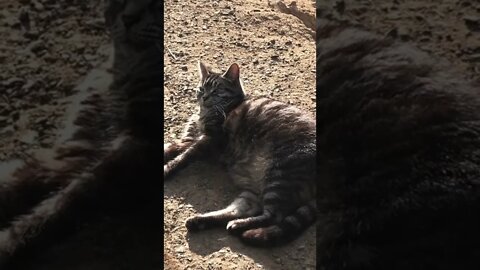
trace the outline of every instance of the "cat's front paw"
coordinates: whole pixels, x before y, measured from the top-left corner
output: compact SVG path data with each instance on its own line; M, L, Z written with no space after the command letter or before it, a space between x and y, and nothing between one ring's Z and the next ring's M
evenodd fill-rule
M164 165L168 163L168 161L169 161L175 158L178 154L178 150L175 144L167 143L169 144L164 144Z
M235 219L237 220L233 220L229 221L226 227L227 230L230 234L235 235L241 235L245 230L249 229L249 224L247 223L245 219Z
M188 231L197 231L205 229L207 227L204 219L200 216L194 216L194 217L187 219L185 225Z

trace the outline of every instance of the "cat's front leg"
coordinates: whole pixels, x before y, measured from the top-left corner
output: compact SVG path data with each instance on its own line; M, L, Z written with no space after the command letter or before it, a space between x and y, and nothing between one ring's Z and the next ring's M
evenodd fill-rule
M164 144L164 165L169 161L175 158L189 147L196 141L200 138L201 134L197 124L199 118L198 114L193 114L188 120L185 126L182 134L180 140L174 143L170 143Z
M225 226L229 221L240 218L245 217L253 216L259 214L262 210L260 201L258 195L250 191L243 191L230 205L223 209L198 215L188 219L186 222L186 226L189 231L196 231L210 228L218 226Z
M173 159L168 162L164 165L164 179L168 178L171 175L187 165L194 160L210 151L210 150L214 148L212 139L208 136L202 135L189 146L189 148L184 151Z
M178 142L164 144L164 165L166 164L170 161L175 158L191 146L194 142L194 140L190 140L192 141Z

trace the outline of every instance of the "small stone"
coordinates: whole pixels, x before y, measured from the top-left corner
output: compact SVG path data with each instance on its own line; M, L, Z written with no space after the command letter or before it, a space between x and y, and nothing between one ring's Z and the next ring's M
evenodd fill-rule
M175 252L180 253L185 253L185 247L179 247L175 249Z

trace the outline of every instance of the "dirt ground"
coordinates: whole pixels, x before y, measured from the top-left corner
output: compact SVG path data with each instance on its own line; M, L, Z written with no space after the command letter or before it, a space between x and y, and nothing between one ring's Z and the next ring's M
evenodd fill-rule
M202 61L216 70L225 71L229 65L235 62L239 64L246 91L254 95L266 96L294 104L314 115L315 111L315 73L314 18L315 10L313 1L297 1L297 10L304 14L294 12L297 16L285 13L287 9L291 10L290 1L285 2L285 6L258 0L208 1L186 1L170 0L165 2L165 119L165 142L171 141L179 136L184 124L193 111L195 99L194 89L198 83L197 60ZM164 251L166 269L315 269L315 230L313 226L297 240L285 247L270 249L257 249L243 245L237 238L229 235L224 228L189 234L184 225L186 219L196 214L219 209L226 206L235 196L235 190L229 186L228 177L212 164L199 163L192 166L164 184Z
M451 62L455 67L465 71L468 77L474 80L480 80L480 2L465 0L446 0L442 1L428 0L396 0L392 1L370 0L347 1L339 0L321 0L319 7L338 18L346 19L352 22L357 23L377 33L396 37L400 40L413 43L418 47L436 56L444 58Z
M41 147L48 148L54 143L57 129L62 126L62 120L68 105L63 99L72 95L74 86L91 68L106 60L106 56L98 53L99 46L108 42L104 27L102 10L97 7L103 5L103 1L71 1L67 0L55 1L21 1L5 0L0 2L0 34L2 38L0 45L0 63L2 67L0 75L0 161L15 157L20 157Z

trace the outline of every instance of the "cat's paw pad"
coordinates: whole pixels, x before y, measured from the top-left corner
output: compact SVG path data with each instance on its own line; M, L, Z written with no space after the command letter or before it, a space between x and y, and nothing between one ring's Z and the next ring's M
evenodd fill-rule
M188 231L197 231L202 230L206 228L206 225L203 219L199 216L195 216L186 220L185 226L186 226Z

